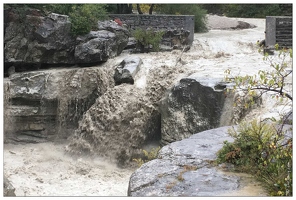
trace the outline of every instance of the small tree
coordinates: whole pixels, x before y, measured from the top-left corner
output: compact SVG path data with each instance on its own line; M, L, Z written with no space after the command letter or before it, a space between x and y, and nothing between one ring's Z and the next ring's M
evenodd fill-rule
M258 74L253 76L249 75L243 76L231 76L231 70L227 69L225 72L226 76L226 81L235 82L234 91L239 90L243 91L246 95L255 96L256 92L259 92L261 96L266 93L272 93L272 98L276 98L281 101L286 98L292 101L293 100L291 92L286 89L286 80L289 75L292 74L292 49L281 48L277 45L275 45L275 49L278 53L277 57L272 57L265 53L263 59L264 61L268 62L272 70L268 71L259 70ZM262 52L262 48L260 47L258 52Z

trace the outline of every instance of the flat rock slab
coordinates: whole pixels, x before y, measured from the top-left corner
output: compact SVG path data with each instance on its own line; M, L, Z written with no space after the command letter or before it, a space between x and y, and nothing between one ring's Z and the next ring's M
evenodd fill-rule
M159 153L158 158L144 164L131 175L129 185L128 196L222 196L228 193L232 193L241 189L241 178L239 175L228 173L224 173L221 168L215 167L212 163L216 158L216 152L221 149L225 140L232 142L233 138L229 137L227 132L230 127L231 126L221 127L222 128L213 129L198 133L186 139L172 143L162 148Z

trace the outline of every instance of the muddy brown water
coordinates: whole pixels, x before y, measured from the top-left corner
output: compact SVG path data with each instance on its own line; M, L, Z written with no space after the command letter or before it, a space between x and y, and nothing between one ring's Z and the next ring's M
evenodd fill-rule
M127 196L129 178L135 169L134 168L122 169L117 167L112 161L107 158L98 158L92 159L83 157L77 158L73 158L65 154L64 148L66 144L44 143L38 144L17 144L19 145L7 144L4 145L3 162L4 173L16 189L16 196ZM262 61L262 55L258 53L255 44L257 40L264 39L265 19L245 19L258 26L257 28L245 30L214 30L207 33L199 34L195 34L193 44L190 50L182 55L183 64L178 64L178 74L174 77L182 76L187 73L191 73L198 72L201 76L212 77L223 77L225 69L230 69L237 74L255 74L259 69L264 70L270 67ZM162 66L175 66L177 58L181 55L180 51L175 50L171 52L165 52L141 54L136 55L143 59L143 64L135 81L135 86L144 90L147 84L149 71L154 68L158 68ZM235 174L242 177L242 185L237 191L229 192L225 192L224 196L264 196L266 194L260 185L250 175L242 174ZM123 52L122 54L107 62L106 65L114 66L122 61L125 57L129 56L129 52ZM254 114L271 113L271 110L275 110L273 104L269 102L268 106Z

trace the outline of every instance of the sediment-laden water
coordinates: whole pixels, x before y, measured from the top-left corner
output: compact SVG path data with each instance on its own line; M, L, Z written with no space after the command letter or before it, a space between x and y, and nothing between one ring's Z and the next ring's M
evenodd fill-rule
M270 66L262 60L262 54L258 53L256 45L257 40L264 40L265 19L245 19L258 26L257 28L241 30L212 30L207 33L195 34L193 45L189 51L182 53L179 49L171 52L156 52L132 55L126 50L119 56L109 60L101 67L108 66L111 70L125 58L129 56L136 56L142 58L143 64L135 79L135 85L125 84L118 86L107 88L84 115L79 124L75 137L70 137L68 141L59 143L19 144L4 144L4 173L16 189L16 196L126 196L129 178L135 168L131 167L125 168L119 168L115 163L113 158L118 149L126 148L121 141L127 133L137 141L137 137L142 137L141 132L147 128L144 123L149 122L151 113L156 112L157 102L161 99L167 88L171 87L180 78L196 72L205 77L223 77L226 69L231 69L235 75L255 74L259 69L264 70ZM260 115L275 115L283 110L279 107L274 109L275 102L267 97L262 107L251 113L246 117L252 117ZM246 189L230 195L239 196L249 194L249 196L260 196L256 193L258 185L254 184L248 184ZM96 156L87 157L77 154L72 158L67 152L82 150L80 148L88 149L89 153L94 151ZM82 71L78 71L71 84L79 83ZM85 137L80 137L83 130L92 131L93 135ZM12 123L12 119L5 119L5 128L8 122ZM69 102L65 101L59 102L66 107ZM126 123L123 127L121 119L127 119ZM95 146L95 141L105 141ZM183 62L177 62L180 57ZM4 97L9 98L9 94ZM48 69L54 71L57 69Z

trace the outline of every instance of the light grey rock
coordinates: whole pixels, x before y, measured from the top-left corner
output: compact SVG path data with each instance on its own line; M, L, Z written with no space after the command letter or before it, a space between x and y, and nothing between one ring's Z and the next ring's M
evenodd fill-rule
M142 64L142 59L138 57L128 57L121 62L118 67L116 67L114 76L115 84L118 85L125 83L134 84L134 80L135 76L140 69L140 65Z
M224 173L218 168L210 164L216 159L216 152L221 149L225 140L232 142L234 139L228 136L227 131L230 127L220 127L195 134L188 138L180 141L174 142L165 146L159 151L158 158L144 164L131 175L129 185L128 196L218 196L231 191L237 190L240 185L240 177L233 175L228 175Z

